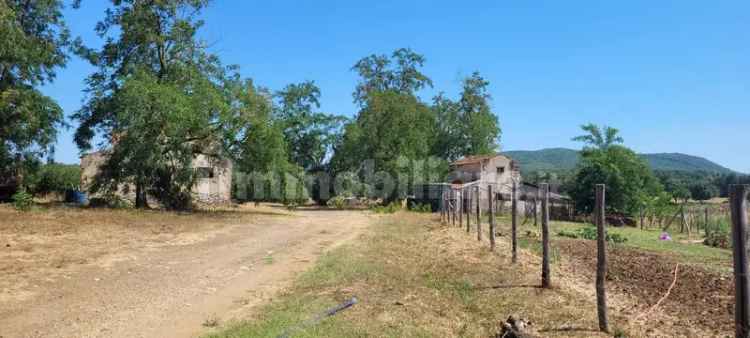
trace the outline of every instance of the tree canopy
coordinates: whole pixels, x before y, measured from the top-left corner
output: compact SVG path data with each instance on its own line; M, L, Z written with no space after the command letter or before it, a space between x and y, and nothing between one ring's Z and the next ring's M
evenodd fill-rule
M98 70L88 77L88 101L74 116L81 123L74 138L82 150L89 149L97 131L110 141L109 157L97 178L94 191L114 192L123 185L134 185L137 207L146 206L146 194L150 193L170 208L187 208L191 201L190 191L196 176L190 165L196 153L212 154L223 150L216 146L221 143L220 132L231 112L222 85L225 73L217 58L206 52L205 45L196 38L196 33L202 23L196 18L208 1L190 0L142 1L131 0L123 1L116 0L97 27L97 32L106 42L100 51L88 51L88 58Z
M62 109L55 100L41 93L37 87L54 80L57 70L65 66L68 60L68 47L72 46L68 29L62 17L63 2L54 0L46 1L30 1L9 0L0 2L0 83L0 176L5 177L16 175L38 162L40 157L53 154L58 129L66 126Z
M279 122L287 144L289 160L307 170L322 170L325 162L339 138L339 131L346 118L316 111L320 106L320 90L312 80L297 84L290 84L276 94L279 102L275 109L275 117Z
M566 190L574 200L576 207L580 211L588 213L593 211L595 201L594 196L595 184L606 184L607 208L611 211L630 215L634 215L653 202L662 194L663 189L659 181L652 173L647 163L631 150L623 146L614 144L622 142L615 128L605 128L606 137L602 137L599 129L590 124L581 128L590 134L575 138L597 148L585 148L582 152L582 159L578 166L571 182L567 185Z

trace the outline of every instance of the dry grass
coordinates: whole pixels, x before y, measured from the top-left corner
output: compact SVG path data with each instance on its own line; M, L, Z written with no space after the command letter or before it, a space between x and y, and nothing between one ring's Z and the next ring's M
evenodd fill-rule
M203 210L187 213L156 211L101 209L70 207L58 204L39 205L29 212L20 212L7 205L0 205L0 276L0 302L11 299L22 300L33 295L34 285L46 280L54 280L83 265L92 264L107 267L119 261L131 259L128 253L133 249L153 249L163 246L192 244L212 237L231 226L250 223L261 215L285 213L271 206L228 206L211 210Z
M541 337L585 337L607 336L596 332L595 306L592 298L565 283L548 290L539 289L539 258L523 251L520 264L510 265L508 245L501 239L496 253L490 252L486 242L477 244L475 235L469 236L460 228L439 226L433 216L408 213L382 216L378 225L354 244L339 248L323 256L314 269L305 273L295 284L273 303L254 312L248 321L230 325L225 331L207 337L277 337L286 332L295 337L332 337L336 336L381 337L487 337L497 332L501 321L512 313L532 320ZM357 305L333 317L314 323L308 321L326 310L355 296L361 301ZM612 321L616 328L620 318L614 314Z

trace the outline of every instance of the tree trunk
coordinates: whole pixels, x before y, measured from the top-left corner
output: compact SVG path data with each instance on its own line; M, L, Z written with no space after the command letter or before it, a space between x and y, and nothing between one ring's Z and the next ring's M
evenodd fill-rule
M136 182L135 201L135 207L136 209L140 209L147 208L148 206L146 197L145 188L142 183L138 182Z

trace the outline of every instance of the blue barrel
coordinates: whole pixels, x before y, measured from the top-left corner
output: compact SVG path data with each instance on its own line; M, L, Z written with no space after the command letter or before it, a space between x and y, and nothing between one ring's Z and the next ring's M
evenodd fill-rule
M67 190L65 196L65 198L66 202L79 204L80 205L85 205L87 202L87 198L85 193L81 191L77 190Z

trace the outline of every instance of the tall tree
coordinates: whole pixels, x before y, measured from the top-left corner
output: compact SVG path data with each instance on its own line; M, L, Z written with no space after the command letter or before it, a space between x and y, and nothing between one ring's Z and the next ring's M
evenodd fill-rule
M436 121L435 140L433 147L432 153L437 156L451 161L459 159L466 154L463 134L464 128L463 124L460 104L446 97L444 93L440 93L433 98L433 102L431 107Z
M576 141L583 142L586 146L593 147L600 150L605 150L609 147L615 144L619 144L623 143L623 139L619 134L619 130L608 126L604 126L600 127L592 123L581 126L581 129L587 133L576 137L571 140Z
M54 80L57 69L65 66L68 59L67 49L71 44L69 33L62 16L63 2L54 0L38 1L4 0L0 4L0 75L0 177L9 177L38 162L40 157L52 154L58 128L65 126L63 112L59 105L51 98L42 94L37 87Z
M338 140L340 127L345 120L344 118L316 111L320 106L320 89L311 81L298 84L290 84L276 94L279 104L276 108L276 116L283 131L288 148L289 160L307 170L314 170L321 169L334 144Z
M610 211L632 215L637 214L650 200L662 195L663 188L658 180L653 174L647 163L634 152L624 146L613 144L616 140L623 141L617 135L615 128L605 128L607 137L600 137L599 128L591 128L592 124L581 126L584 131L590 132L590 137L576 137L588 145L593 144L598 148L585 148L581 153L581 158L571 182L566 185L566 190L575 201L576 208L583 212L591 212L594 207L594 189L596 184L607 184L607 207Z
M98 70L88 77L87 103L73 116L81 123L74 138L82 150L90 149L93 137L98 134L110 140L109 156L96 180L94 191L112 192L124 185L135 187L136 207L145 207L147 192L156 197L168 208L187 208L191 201L190 191L195 179L195 173L191 166L192 160L197 153L212 154L220 153L222 133L232 112L223 86L225 71L215 56L206 52L204 44L195 37L202 24L196 17L207 4L208 0L112 0L112 8L108 9L105 17L96 27L97 32L106 42L99 51L88 51L88 58Z
M416 53L410 49L406 48L401 48L394 51L390 58L385 55L371 55L359 60L351 69L357 72L361 78L353 94L355 102L364 105L370 93L376 92L393 91L405 94L415 95L416 92L427 87L432 87L432 80L420 71L425 61L424 56Z
M341 142L337 146L332 163L336 171L357 170L365 160L374 160L374 171L385 171L393 174L399 166L396 159L397 154L410 159L427 158L431 153L435 136L435 114L416 95L417 91L432 84L431 80L418 69L424 64L424 57L408 49L397 49L390 58L384 55L372 55L359 60L352 69L360 74L360 80L353 94L355 101L362 107L354 120L345 127Z
M445 97L442 93L434 98L432 107L437 119L437 132L434 153L438 156L451 160L470 155L484 155L496 152L501 132L497 116L491 111L489 102L491 98L487 90L489 83L477 71L463 80L463 87L459 100L455 102Z

